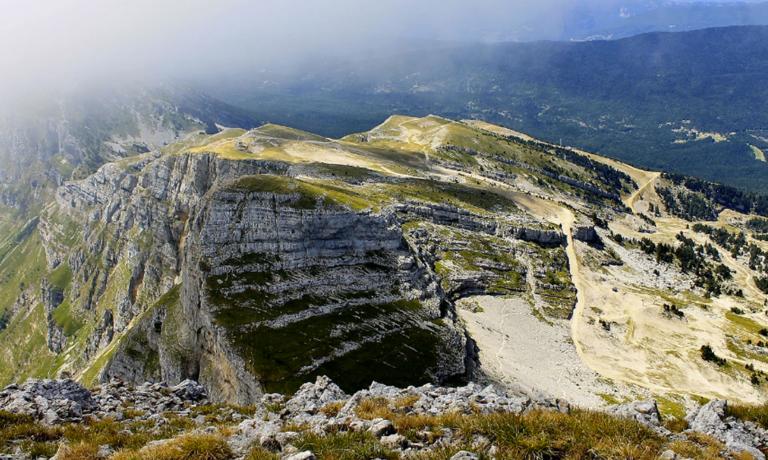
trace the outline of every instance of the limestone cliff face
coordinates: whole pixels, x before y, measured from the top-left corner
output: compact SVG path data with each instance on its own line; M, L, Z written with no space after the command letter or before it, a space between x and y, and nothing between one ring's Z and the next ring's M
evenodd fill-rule
M198 380L207 386L213 399L247 404L266 392L289 392L318 375L328 375L349 392L369 385L372 380L399 386L468 378L476 368L475 346L456 317L454 301L470 295L525 295L551 318L568 318L575 302L562 230L525 212L506 197L489 191L482 184L426 174L416 156L375 149L368 151L280 127L269 126L232 138L223 133L201 149L188 146L162 153L154 152L106 165L84 180L64 183L57 191L55 203L43 212L39 226L52 282L43 289L49 350L61 356L59 371L72 373L88 385L115 376L132 382ZM326 154L350 158L367 167L312 162ZM292 155L308 155L313 161L296 161Z
M318 373L332 374L350 388L365 385L373 379L395 383L437 381L465 374L466 339L429 266L415 256L402 234L401 223L392 209L356 211L291 193L252 191L242 178L272 177L292 174L287 164L259 161L229 161L207 155L147 156L130 164L108 164L84 181L65 184L57 193L57 208L45 216L41 228L51 269L65 263L73 274L66 292L75 316L88 318L82 332L87 334L81 362L92 362L113 343L108 363L97 371L96 379L117 376L138 382L146 379L176 381L192 376L208 384L215 399L247 402L265 390L288 389ZM68 227L80 225L82 240L66 238ZM59 337L62 331L51 321L50 336Z
M56 193L56 206L49 208L42 217L39 227L50 269L56 270L61 266L71 273L63 290L70 317L82 325L68 337L79 344L72 364L73 370L83 367L109 344L132 326L132 321L156 302L159 297L177 284L181 269L181 256L180 252L189 215L194 213L202 198L219 177L233 177L267 171L269 166L258 162L223 162L206 155L192 157L149 154L130 162L106 164L86 180L66 183ZM55 335L55 324L51 323L49 335Z
M238 185L226 185L212 192L191 227L185 253L182 294L183 316L191 319L198 337L186 337L198 360L200 381L217 383L224 399L247 399L253 396L255 383L244 386L240 382L258 381L262 388L272 391L289 389L318 374L334 374L348 389L363 386L371 381L432 381L464 374L465 341L463 332L455 325L451 306L445 303L427 266L414 256L402 236L400 224L393 213L354 212L338 207L319 206L315 209L297 209L299 196L252 192Z

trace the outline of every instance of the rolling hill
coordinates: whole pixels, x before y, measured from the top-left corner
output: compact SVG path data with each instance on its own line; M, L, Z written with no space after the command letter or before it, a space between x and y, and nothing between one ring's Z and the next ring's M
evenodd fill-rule
M256 118L286 124L330 136L361 130L396 112L421 116L432 113L452 118L474 118L489 121L551 141L590 150L643 167L696 176L751 190L764 190L768 184L768 166L759 154L768 148L768 117L762 108L768 101L768 26L705 29L681 33L651 33L614 41L511 43L479 45L428 45L411 52L371 54L358 59L313 63L300 71L287 73L258 72L257 77L244 75L205 89L216 97L254 112Z

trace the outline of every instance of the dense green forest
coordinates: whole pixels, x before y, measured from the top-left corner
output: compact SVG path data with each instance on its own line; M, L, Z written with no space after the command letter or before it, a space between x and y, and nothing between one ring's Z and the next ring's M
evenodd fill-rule
M334 137L368 129L393 113L416 115L437 114L452 118L478 118L520 130L550 141L580 147L647 168L691 175L750 190L768 189L768 165L755 153L768 151L768 112L762 109L768 102L768 26L746 26L709 29L680 33L651 33L614 41L513 43L465 45L414 45L415 51L372 54L353 60L316 61L297 70L242 76L204 88L226 101L252 111L258 119L282 123Z

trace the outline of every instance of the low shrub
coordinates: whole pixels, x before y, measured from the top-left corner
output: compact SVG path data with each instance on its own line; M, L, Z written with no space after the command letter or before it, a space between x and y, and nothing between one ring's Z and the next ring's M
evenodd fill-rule
M726 365L726 360L716 355L710 345L703 345L700 350L702 359L709 362L713 362L719 366L723 366Z

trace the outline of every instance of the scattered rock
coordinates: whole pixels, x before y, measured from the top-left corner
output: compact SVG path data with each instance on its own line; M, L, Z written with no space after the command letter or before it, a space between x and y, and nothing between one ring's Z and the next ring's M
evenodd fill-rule
M172 388L173 394L186 401L201 401L207 399L207 393L204 387L195 381L187 379L178 384Z
M394 424L390 420L378 419L373 421L368 431L378 438L380 438L383 436L391 434L395 432Z
M366 390L347 395L327 377L318 377L315 382L304 384L289 400L280 395L265 395L252 417L241 421L227 441L236 456L244 456L254 444L280 454L284 460L315 459L311 451L299 452L294 443L303 433L290 430L288 426L304 426L307 431L322 435L346 431L371 433L385 447L406 456L436 448L455 445L459 439L476 452L460 451L450 460L476 460L480 455L496 456L498 449L489 438L477 434L471 440L463 439L450 428L416 433L412 441L397 432L392 421L382 418L368 420L358 417L358 406L371 399L385 399L393 412L415 415L439 415L449 413L524 413L534 410L547 410L567 413L571 408L565 401L557 399L533 400L525 396L509 394L491 385L484 387L474 383L461 387L439 387L429 384L419 387L400 388L374 383ZM216 431L209 419L222 417L230 423L237 423L242 415L226 405L195 416L194 406L207 403L206 390L197 382L186 380L172 387L159 383L146 383L133 388L116 379L91 391L71 380L31 380L22 385L11 385L0 391L0 410L28 415L46 424L57 424L83 421L85 417L146 420L150 429L160 430L169 423L164 412L193 419L200 433L210 433ZM718 439L732 452L745 452L760 460L765 460L764 452L768 446L768 432L754 424L728 416L726 401L715 400L691 411L686 418L690 431L703 433ZM674 435L664 428L656 402L647 400L618 405L606 410L611 414L636 420L670 440L684 435ZM106 458L114 452L114 446L100 445L99 458ZM659 457L666 460L683 460L670 449ZM336 404L339 410L321 410L330 404Z
M653 427L657 427L661 426L661 417L655 400L647 400L645 401L636 401L625 404L618 405L610 407L607 411L612 414L618 416L633 419L647 426Z
M473 453L466 451L460 451L453 455L450 459L451 460L479 460L480 458L479 456Z
M672 450L666 450L659 456L659 460L674 460L678 459L678 457L676 453Z
M697 431L711 436L724 443L729 450L736 452L742 451L751 454L756 460L765 460L766 456L762 451L768 447L768 431L762 429L750 422L744 422L732 417L727 417L727 402L723 400L713 400L689 413L686 418L690 431Z
M91 391L72 380L30 380L22 385L10 385L0 392L0 409L14 413L28 415L47 424L54 424L82 421L84 416L88 415L98 418L111 417L117 420L123 420L125 411L129 409L142 418L151 419L160 419L159 413L168 411L187 416L189 407L207 403L206 389L196 382L187 380L171 388L161 383L146 383L133 388L118 380L113 380ZM201 424L205 422L205 417L194 420ZM230 412L227 417L233 418L235 414Z
M391 435L382 436L380 439L381 444L386 447L392 449L400 449L408 447L408 440L404 436L397 434L393 434Z
M99 407L90 392L79 384L71 380L30 380L22 385L10 385L0 392L0 409L14 413L28 415L49 424L82 420L83 415L91 412Z
M312 452L308 451L304 451L302 452L301 452L284 457L283 460L315 460L316 458L315 456Z
M314 414L328 404L344 400L349 397L343 391L326 376L317 376L315 383L307 383L303 384L293 397L286 403L286 409L292 413L302 413Z

